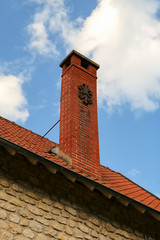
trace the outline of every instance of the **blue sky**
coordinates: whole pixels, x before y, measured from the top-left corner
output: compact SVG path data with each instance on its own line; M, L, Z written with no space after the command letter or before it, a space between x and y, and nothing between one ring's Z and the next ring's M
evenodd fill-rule
M0 115L13 121L43 136L49 128L59 119L60 86L61 72L59 64L70 51L74 49L91 58L101 66L98 72L98 100L99 134L101 164L121 173L156 195L160 196L160 176L159 172L160 166L160 88L160 1L156 0L75 0L6 0L0 2L0 32L1 36L0 53ZM59 143L59 127L58 125L46 136L52 140Z

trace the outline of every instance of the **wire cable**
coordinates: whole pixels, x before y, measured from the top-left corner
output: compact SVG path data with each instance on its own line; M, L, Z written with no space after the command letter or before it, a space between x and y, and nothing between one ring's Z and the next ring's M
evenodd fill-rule
M43 135L41 139L43 139L55 126L60 122L60 118L48 131L44 134L44 137Z

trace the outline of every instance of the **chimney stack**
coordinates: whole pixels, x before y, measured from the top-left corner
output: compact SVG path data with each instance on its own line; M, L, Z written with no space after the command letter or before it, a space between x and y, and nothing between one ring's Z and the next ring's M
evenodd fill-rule
M98 129L97 108L97 72L99 65L87 58L81 54L74 50L60 63L60 67L62 67L62 75L61 96L60 119L60 150L69 156L72 160L72 166L77 168L97 178L101 178L100 168L99 147Z

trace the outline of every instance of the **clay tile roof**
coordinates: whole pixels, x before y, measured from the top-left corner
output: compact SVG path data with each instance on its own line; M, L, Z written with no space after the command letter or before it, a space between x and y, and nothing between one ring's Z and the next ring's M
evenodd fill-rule
M4 118L0 117L0 137L17 145L42 157L70 170L90 179L107 187L115 191L147 206L160 212L160 199L144 189L121 174L112 170L107 167L101 166L101 171L102 179L98 179L83 172L71 166L55 155L50 153L51 148L59 145L46 138L43 138L39 135L18 125L15 123L8 120Z
M144 189L121 174L117 172L115 172L107 167L102 166L102 177L105 182L110 188L115 190L129 197L130 198L142 203L143 204L160 211L160 199Z

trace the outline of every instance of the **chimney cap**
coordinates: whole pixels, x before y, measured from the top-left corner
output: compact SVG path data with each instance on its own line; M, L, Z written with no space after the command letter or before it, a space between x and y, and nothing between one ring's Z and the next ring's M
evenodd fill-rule
M94 66L97 70L100 68L100 65L91 60L80 53L75 50L72 50L67 56L59 65L61 68L63 65L67 60L67 59L73 55L75 55L82 59L84 59L89 63Z

